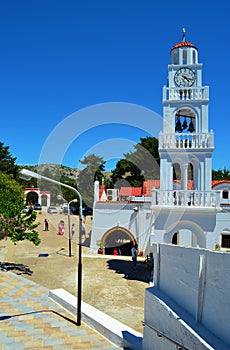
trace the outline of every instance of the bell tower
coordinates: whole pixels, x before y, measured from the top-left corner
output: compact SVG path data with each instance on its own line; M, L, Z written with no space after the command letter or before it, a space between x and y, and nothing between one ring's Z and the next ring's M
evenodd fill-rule
M170 52L171 62L168 66L168 85L163 87L163 130L159 136L160 172L160 190L173 190L176 183L177 189L184 190L188 190L188 180L193 180L193 189L199 191L211 191L212 161L212 155L214 148L214 136L212 131L209 131L208 120L209 87L202 84L202 65L198 60L198 50L196 46L186 40L186 33L184 28L181 41L172 47Z

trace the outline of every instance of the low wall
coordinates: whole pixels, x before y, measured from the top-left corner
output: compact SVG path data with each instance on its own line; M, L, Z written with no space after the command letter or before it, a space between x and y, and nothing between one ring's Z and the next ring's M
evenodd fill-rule
M230 283L229 273L230 269L230 254L195 248L187 248L173 245L157 244L154 248L155 265L154 272L154 287L158 292L163 294L172 300L172 302L176 303L179 314L187 313L192 320L198 325L198 335L199 333L199 326L209 332L229 346L230 346L230 334L229 330L230 316L230 299L229 297ZM150 306L151 302L148 295L148 301L145 306L146 317L150 323L152 318L154 324L154 317L149 314L148 310ZM156 303L155 297L153 297L152 302Z

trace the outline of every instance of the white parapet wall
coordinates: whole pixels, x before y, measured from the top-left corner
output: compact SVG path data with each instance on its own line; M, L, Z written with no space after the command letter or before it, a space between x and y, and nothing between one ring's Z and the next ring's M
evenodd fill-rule
M181 349L219 349L221 350L230 348L230 334L229 330L230 318L230 300L229 296L230 286L230 254L195 248L188 248L172 245L158 244L154 246L155 265L154 270L154 287L147 289L145 297L145 323L143 341L143 350L160 350L177 349L178 346L182 346Z
M82 301L81 304L81 315L82 321L92 328L96 330L105 337L113 343L120 347L135 350L142 350L142 334L136 331L90 305ZM77 313L77 298L65 290L62 289L49 290L49 297L54 301L60 305L66 310L75 316Z

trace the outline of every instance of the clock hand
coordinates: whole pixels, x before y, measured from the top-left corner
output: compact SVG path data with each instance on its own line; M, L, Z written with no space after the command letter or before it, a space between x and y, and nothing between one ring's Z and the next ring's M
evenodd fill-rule
M183 75L183 78L188 81L191 81L191 78L189 78Z

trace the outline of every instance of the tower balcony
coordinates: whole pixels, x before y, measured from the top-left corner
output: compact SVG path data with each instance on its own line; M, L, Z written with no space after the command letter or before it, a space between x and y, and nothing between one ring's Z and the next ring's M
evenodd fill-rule
M164 86L163 89L163 103L165 103L169 101L192 101L190 100L197 101L209 101L209 88L208 86L200 87L178 88L174 87L168 87Z
M209 133L179 133L181 134L175 133L162 133L162 131L159 135L159 149L205 149L214 148L214 134L212 131Z
M216 208L220 208L220 191L215 191L211 190L209 191L187 190L164 190L152 189L152 206L175 207L195 207Z

